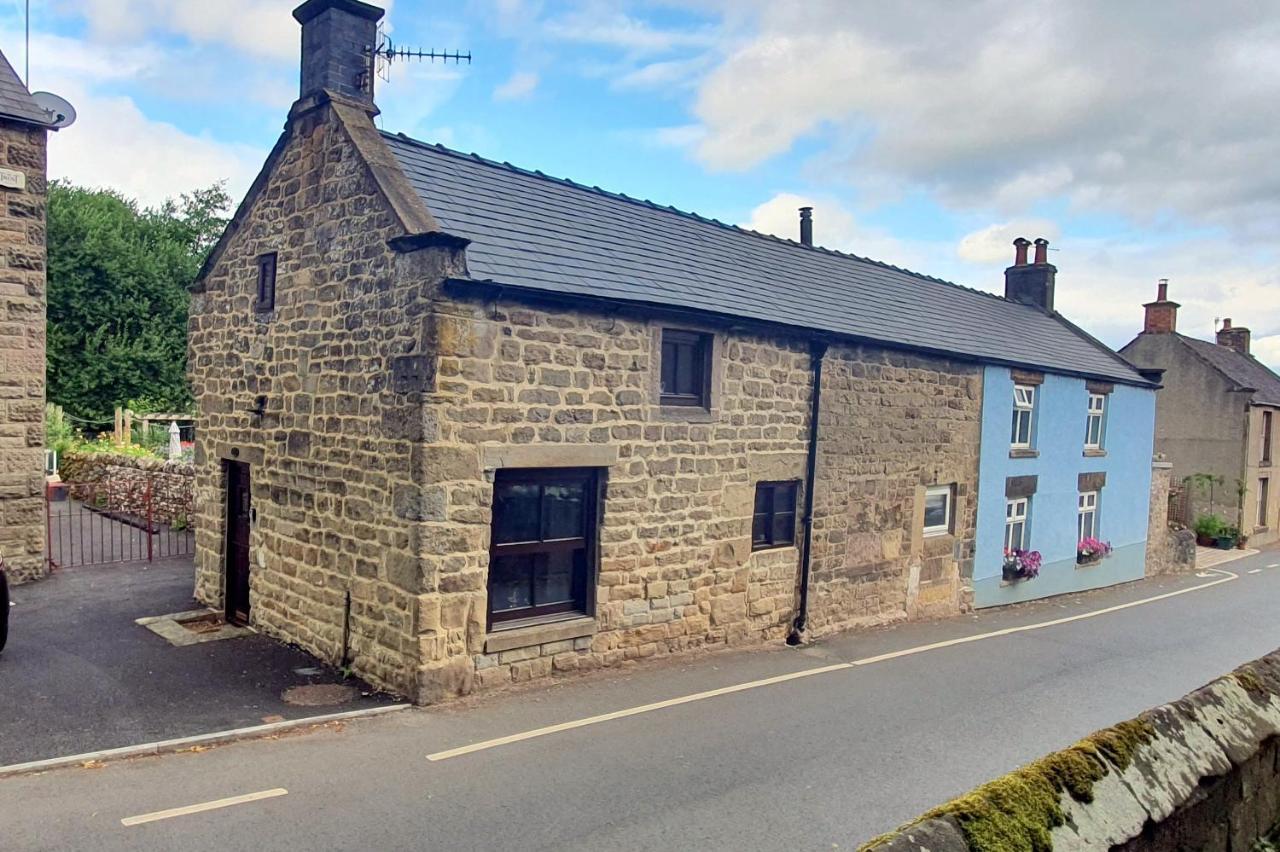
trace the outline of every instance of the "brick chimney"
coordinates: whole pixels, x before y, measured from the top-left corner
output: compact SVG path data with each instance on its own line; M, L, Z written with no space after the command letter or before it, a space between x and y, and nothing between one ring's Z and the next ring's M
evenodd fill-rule
M1176 332L1177 311L1180 305L1168 299L1168 279L1159 279L1158 284L1157 300L1144 304L1145 312L1144 333L1157 334L1167 334Z
M1229 348L1244 355L1250 355L1251 331L1245 327L1233 327L1231 318L1224 318L1222 327L1217 332L1217 344Z
M305 97L323 90L374 105L371 49L376 46L378 21L384 16L384 9L355 0L308 0L293 10L293 16L302 25L301 74L300 96Z
M1027 262L1027 248L1032 244L1020 236L1014 241L1015 251L1015 263L1005 270L1005 299L1037 307L1051 313L1054 309L1054 295L1056 267L1047 262L1048 240L1041 238L1035 240L1034 262Z

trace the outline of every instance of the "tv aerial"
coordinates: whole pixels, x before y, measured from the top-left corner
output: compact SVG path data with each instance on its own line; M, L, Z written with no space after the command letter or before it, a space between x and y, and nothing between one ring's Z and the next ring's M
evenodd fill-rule
M77 117L76 110L67 100L55 94L45 91L41 91L31 94L37 105L46 115L49 126L54 129L60 129L68 127L74 123Z
M464 63L470 65L472 61L471 52L413 48L397 46L387 34L379 26L378 35L378 45L366 48L374 73L384 81L389 81L391 67L394 62L414 60L433 62L439 61L445 64L452 62L457 65Z

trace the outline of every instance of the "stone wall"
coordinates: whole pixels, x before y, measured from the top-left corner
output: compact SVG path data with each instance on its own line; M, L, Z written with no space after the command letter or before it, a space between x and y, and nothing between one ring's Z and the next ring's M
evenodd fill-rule
M193 521L194 485L194 465L186 462L106 453L88 453L66 452L59 459L59 476L65 482L73 484L94 483L95 492L102 495L107 508L141 517L146 515L149 488L152 520L187 528Z
M609 316L569 309L441 300L434 311L430 344L439 357L436 393L431 398L432 433L426 445L426 503L433 507L424 537L439 549L427 565L429 585L440 590L438 627L423 634L423 700L454 692L692 649L784 638L793 614L799 551L795 546L752 552L751 523L756 482L803 479L811 376L808 349L803 342L704 328L714 335L712 410L679 409L657 405L657 352L664 323L622 313ZM556 629L486 633L486 595L493 469L567 465L606 467L595 613L568 639Z
M1169 522L1169 498L1173 465L1158 456L1152 467L1150 513L1146 555L1146 572L1147 576L1193 571L1196 566L1195 534L1188 529L1172 529Z
M972 600L971 578L975 529L982 380L980 367L865 347L836 347L830 351L824 368L815 512L809 626L814 635L913 617L949 615L969 608ZM953 483L955 512L952 534L926 538L922 535L925 487Z
M991 852L1014 849L1109 849L1127 852L1160 852L1177 849L1228 852L1247 850L1280 821L1280 650L1244 666L1177 701L1146 712L1135 719L1098 732L1070 748L1045 757L934 810L917 821L860 847L881 852Z
M426 284L455 271L441 266L448 253L424 252L408 277L398 277L397 265L407 262L387 244L406 232L377 178L377 132L367 114L350 104L313 97L296 104L287 129L218 248L191 304L188 367L198 406L196 463L196 596L210 605L223 604L226 462L249 463L255 520L251 532L251 622L260 630L299 645L335 664L342 656L345 597L351 595L350 650L355 671L380 686L412 695L423 594L417 551L435 545L417 535L401 497L412 491L423 451L421 398L415 387ZM275 310L256 310L257 256L278 252Z
M0 549L9 582L17 584L43 576L46 570L43 493L44 475L45 330L46 296L45 284L46 130L0 118L0 168L21 172L26 180L24 189L0 189Z

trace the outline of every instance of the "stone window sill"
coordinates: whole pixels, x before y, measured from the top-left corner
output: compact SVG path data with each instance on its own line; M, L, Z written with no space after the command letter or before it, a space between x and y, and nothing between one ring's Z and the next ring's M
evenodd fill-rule
M1083 457L1090 458L1101 458L1107 456L1107 450L1100 448L1085 448L1083 452Z
M594 635L598 629L594 617L577 615L569 618L508 628L491 629L487 636L484 649L486 654L494 653Z
M717 422L719 418L717 410L693 406L667 405L659 405L657 409L659 419L663 421L693 423L708 423Z
M1011 448L1008 456L1012 459L1039 458L1039 454L1038 450L1031 448Z

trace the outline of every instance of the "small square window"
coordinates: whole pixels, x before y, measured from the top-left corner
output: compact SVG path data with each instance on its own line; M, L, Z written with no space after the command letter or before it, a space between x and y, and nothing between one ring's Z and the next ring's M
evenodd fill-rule
M760 482L756 487L752 534L752 550L760 550L794 545L798 481L783 482Z
M1098 492L1093 492L1083 492L1078 495L1078 542L1087 538L1098 538Z
M930 536L949 534L953 531L953 523L954 485L940 485L927 488L925 499L923 535Z
M257 311L271 311L275 308L277 253L271 252L259 256L257 260L257 268L258 274L255 307Z
M1029 507L1029 498L1015 498L1006 500L1006 511L1005 551L1010 551L1022 549L1027 549L1027 543L1029 539L1027 526Z
M1088 449L1101 449L1103 442L1106 401L1106 396L1102 394L1095 394L1091 393L1088 397L1085 446Z
M674 329L663 329L661 341L660 404L666 406L679 406L709 408L712 338L711 334Z
M1028 385L1014 385L1014 403L1012 415L1011 438L1011 448L1030 449L1032 442L1033 416L1035 403L1035 387Z

